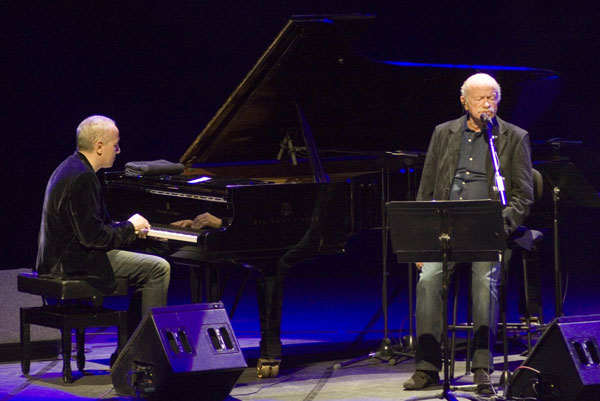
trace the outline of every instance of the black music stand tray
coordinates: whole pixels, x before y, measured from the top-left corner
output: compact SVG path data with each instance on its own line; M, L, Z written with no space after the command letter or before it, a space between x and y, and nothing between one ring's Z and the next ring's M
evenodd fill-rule
M437 396L412 397L408 400L440 399L458 400L449 390L448 353L448 262L501 261L506 242L501 211L502 207L499 201L485 200L467 200L465 201L438 201L390 202L386 204L392 247L399 263L422 262L442 262L443 270L443 326L442 338L443 344L443 366L444 374L442 395ZM469 394L460 394L460 397L479 400Z

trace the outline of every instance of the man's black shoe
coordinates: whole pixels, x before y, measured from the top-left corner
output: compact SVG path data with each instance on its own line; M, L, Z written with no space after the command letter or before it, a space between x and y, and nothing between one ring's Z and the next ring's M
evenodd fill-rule
M408 390L418 390L423 389L430 386L439 385L439 373L434 371L423 371L417 370L412 376L412 377L403 383L403 387Z

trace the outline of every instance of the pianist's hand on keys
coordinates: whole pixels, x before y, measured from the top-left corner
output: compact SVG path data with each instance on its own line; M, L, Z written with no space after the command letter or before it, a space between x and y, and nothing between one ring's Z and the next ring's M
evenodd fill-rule
M147 219L140 215L136 213L129 218L128 221L130 221L134 226L136 234L142 238L144 238L150 228L150 224Z
M187 219L178 221L171 223L171 225L179 227L198 229L201 229L205 227L216 228L220 228L222 225L222 219L219 218L207 212L196 216L193 220Z

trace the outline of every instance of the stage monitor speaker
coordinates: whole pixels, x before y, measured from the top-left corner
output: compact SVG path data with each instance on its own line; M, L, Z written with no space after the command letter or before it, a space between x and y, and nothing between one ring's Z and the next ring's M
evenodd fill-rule
M226 312L221 301L216 303L196 304L154 308L147 313L121 352L111 368L111 378L117 393L141 398L156 399L188 399L214 401L220 401L226 398L247 365L232 329Z
M547 401L600 401L600 315L560 317L554 320L542 335L525 362L517 369L512 378L507 394L510 399L533 399Z

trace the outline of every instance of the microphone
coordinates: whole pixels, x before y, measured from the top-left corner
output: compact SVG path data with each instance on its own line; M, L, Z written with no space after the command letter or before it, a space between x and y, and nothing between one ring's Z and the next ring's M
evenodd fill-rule
M493 118L491 118L488 114L482 113L480 116L481 121L485 122L487 124L493 125Z
M487 128L486 128L489 135L493 140L497 139L497 136L493 134L493 130L494 124L493 118L488 115L489 114L482 113L480 116L481 121L485 123Z

